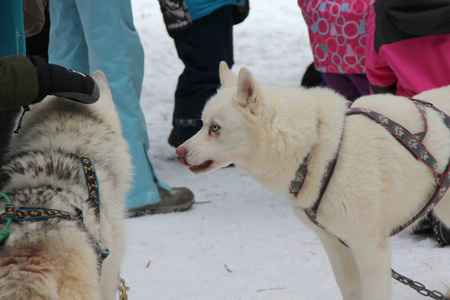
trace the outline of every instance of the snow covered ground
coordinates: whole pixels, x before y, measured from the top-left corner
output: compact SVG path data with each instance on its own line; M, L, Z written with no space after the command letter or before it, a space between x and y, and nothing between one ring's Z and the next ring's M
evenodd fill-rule
M177 56L173 42L166 33L157 1L132 0L135 21L146 53L146 71L141 102L146 116L151 142L151 157L159 177L172 186L187 186L195 193L197 204L188 212L147 216L127 220L127 250L121 274L131 288L128 294L130 300L264 300L281 299L288 300L341 299L326 255L316 236L296 219L287 200L273 194L235 168L227 168L205 175L194 175L178 163L173 149L166 142L170 132L174 90L183 66ZM243 66L250 68L258 82L293 86L298 85L305 68L312 60L306 28L296 1L252 0L250 15L245 22L235 27L235 73ZM445 292L450 283L449 248L439 248L436 242L424 237L402 234L391 239L394 269L426 284L428 288ZM392 299L421 299L425 298L407 287L394 281Z

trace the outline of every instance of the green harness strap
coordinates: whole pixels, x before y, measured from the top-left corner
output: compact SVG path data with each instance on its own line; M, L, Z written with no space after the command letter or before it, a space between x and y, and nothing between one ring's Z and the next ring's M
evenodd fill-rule
M7 220L6 226L4 230L0 233L0 243L7 239L10 235L10 230L9 230L11 222L12 222L12 218L10 215ZM8 205L12 205L10 198L6 195L2 193L0 193L0 197L4 198L6 200L7 204Z

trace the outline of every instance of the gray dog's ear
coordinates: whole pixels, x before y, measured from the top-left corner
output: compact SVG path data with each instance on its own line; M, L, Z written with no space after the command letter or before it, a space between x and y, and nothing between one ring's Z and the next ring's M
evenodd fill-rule
M219 70L220 79L222 86L222 87L227 87L236 86L237 82L237 76L233 73L230 70L226 62L221 60Z
M260 92L259 87L250 71L246 68L242 68L239 73L238 77L237 88L237 93L239 105L244 108L249 109L251 113L258 116L263 114L264 108L264 104L263 104Z

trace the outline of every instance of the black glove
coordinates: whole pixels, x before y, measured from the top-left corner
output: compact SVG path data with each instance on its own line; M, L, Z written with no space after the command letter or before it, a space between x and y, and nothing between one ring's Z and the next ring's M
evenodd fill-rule
M95 103L99 98L100 94L98 86L93 79L89 76L75 71L69 70L61 66L53 64L49 64L43 59L38 56L31 56L30 59L36 67L38 72L39 90L37 98L33 102L33 104L39 102L48 95L54 95L62 97L82 103L87 104Z
M249 0L243 0L243 1L233 7L233 23L234 25L238 24L242 22L246 19L249 14L250 7L249 6Z
M190 16L189 10L184 0L159 0L161 10L168 34L174 39L182 40L188 36L190 31L190 28L192 24L192 20Z

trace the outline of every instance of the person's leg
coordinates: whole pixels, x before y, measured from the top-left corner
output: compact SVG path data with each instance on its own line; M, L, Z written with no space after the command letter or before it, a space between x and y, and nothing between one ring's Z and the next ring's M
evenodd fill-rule
M41 32L33 36L26 38L26 49L27 55L36 55L41 57L48 62L48 49L49 41L50 21L50 17L47 9L45 12L45 22Z
M193 197L192 192L185 188L176 188L172 189L156 177L148 154L149 144L145 119L139 103L143 77L143 62L144 56L142 46L133 24L131 5L129 0L107 1L76 1L76 6L71 5L62 12L60 11L68 0L52 0L53 5L50 9L52 31L50 41L54 43L54 51L49 53L50 59L58 56L60 64L89 74L97 70L102 70L108 79L112 92L115 105L120 117L124 136L130 146L130 153L133 159L134 171L134 178L131 189L127 197L127 206L130 210L151 206L145 213L152 212L166 212L185 209L193 204ZM69 51L64 55L57 52L59 43L69 45L73 42L76 43L73 53ZM65 40L71 36L62 33L72 26L77 27L81 33L77 31L74 40ZM65 19L57 15L64 15L72 25L63 23ZM54 28L53 19L55 15L59 17ZM69 8L73 15L65 15ZM79 64L74 60L74 56L78 56ZM63 47L62 50L70 50L70 47Z
M321 73L315 69L314 62L313 62L306 68L305 72L302 77L301 81L300 86L304 87L309 88L320 86L321 86L323 81Z
M91 75L89 72L88 51L82 26L78 10L76 5L75 0L51 0L49 4L50 20L51 18L48 54L50 63L55 64L87 74Z
M24 20L23 15L23 5L22 1L8 0L2 0L0 3L0 30L1 34L0 53L0 57L11 55L22 54L26 55L25 42Z
M179 78L177 88L175 94L175 104L173 116L173 122L174 130L177 140L173 145L175 147L191 137L201 128L202 124L200 119L202 111L206 102L211 96L215 94L220 85L219 68L220 61L226 61L230 69L233 64L233 42L232 29L233 23L232 6L224 6L211 13L211 14L194 21L190 29L190 33L185 40L174 40L179 58L183 61L185 68Z
M369 82L366 74L348 74L349 77L358 91L359 92L359 96L358 97L371 94L370 93L370 84Z
M328 87L334 90L345 97L348 101L353 101L360 96L360 93L352 81L347 74L333 73L322 73L322 77L326 83Z
M103 71L108 79L114 100L122 125L123 133L130 147L130 153L133 159L134 171L134 179L127 198L127 208L131 209L160 202L157 186L158 181L155 175L148 155L149 143L145 119L139 101L143 78L144 56L143 49L136 31L133 25L131 8L129 0L113 1L76 1L76 7L80 17L80 23L83 28L89 63L89 74L98 69Z
M12 110L0 111L0 167L5 161L5 155L8 149L13 132L17 125L17 120L19 116L22 109L18 108Z

